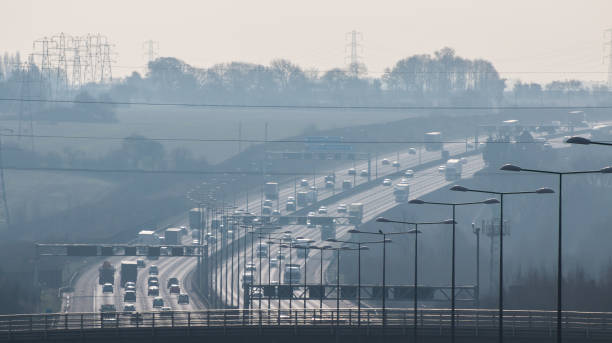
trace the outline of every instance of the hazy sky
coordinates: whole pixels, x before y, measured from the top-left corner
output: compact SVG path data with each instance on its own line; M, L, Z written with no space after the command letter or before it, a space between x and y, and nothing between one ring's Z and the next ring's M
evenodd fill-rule
M30 53L33 40L63 32L74 35L97 33L105 34L116 46L117 56L113 75L124 74L144 64L143 41L151 39L159 42L160 56L174 56L196 66L209 66L216 63L236 60L266 64L275 58L287 58L306 68L328 69L345 65L346 32L356 30L363 33L363 60L374 77L401 58L414 54L430 53L444 46L453 47L461 57L490 59L504 77L538 81L572 78L587 80L606 80L607 65L603 64L603 30L612 27L612 0L518 0L508 1L486 0L361 1L351 0L268 1L236 0L217 1L67 0L3 0L0 9L0 51Z

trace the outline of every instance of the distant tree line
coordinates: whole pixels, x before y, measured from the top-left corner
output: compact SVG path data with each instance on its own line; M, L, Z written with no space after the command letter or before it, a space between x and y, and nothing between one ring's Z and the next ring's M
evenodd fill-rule
M238 62L222 63L206 68L194 67L174 57L159 58L149 63L146 75L136 72L109 85L88 84L79 89L49 94L53 87L50 80L45 80L35 66L24 72L20 54L6 55L0 59L0 97L20 98L27 94L34 98L67 98L82 101L157 101L241 105L353 105L460 106L533 105L591 105L611 102L607 86L598 85L589 87L579 80L558 80L546 84L515 82L511 84L501 77L491 62L480 59L467 59L456 55L453 49L446 47L431 54L414 55L400 60L378 77L367 76L363 67L358 70L335 68L327 71L307 70L287 60L277 59L266 65ZM115 120L114 108L109 105L81 104L35 104L34 117L40 120L108 122ZM15 103L0 103L0 112L16 113L23 104Z

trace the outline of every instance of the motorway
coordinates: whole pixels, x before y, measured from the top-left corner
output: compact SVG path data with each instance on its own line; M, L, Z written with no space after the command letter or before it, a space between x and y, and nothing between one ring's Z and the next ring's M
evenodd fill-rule
M139 268L137 287L137 301L134 303L137 311L149 311L153 309L152 304L153 296L147 296L146 282L148 275L148 268L151 264L155 264L159 267L160 295L164 300L164 305L176 310L194 310L204 308L204 304L200 303L197 296L191 296L189 304L177 305L177 295L170 295L165 285L169 276L178 278L182 292L192 293L188 275L195 269L196 259L184 257L175 257L167 258L161 257L156 261L146 260L147 268ZM98 311L101 304L114 304L118 311L124 308L123 291L118 285L121 260L135 260L135 257L125 258L113 257L104 259L114 265L116 269L114 293L103 293L102 288L98 283L98 268L102 263L102 258L90 267L83 270L74 284L74 292L65 294L63 301L64 311L69 312L83 312ZM319 201L341 191L342 180L355 180L357 185L367 181L367 177L355 177L347 175L348 168L354 167L358 173L363 169L367 169L367 161L360 161L356 163L345 163L341 166L320 174L327 174L336 171L336 189L325 189L325 181L323 177L317 178L315 186L319 189ZM419 155L410 154L407 149L405 151L390 153L379 156L378 177L385 175L419 164ZM284 201L289 196L295 196L296 189L292 179L280 184L279 197L275 205L284 213ZM286 229L294 232L294 237L302 236L315 239L312 231L300 226L291 226ZM440 158L440 151L423 151L420 158L423 163ZM249 212L260 213L262 197L258 197L249 199ZM454 143L444 146L452 155L465 151L465 143ZM347 203L354 201L360 201L364 202L366 219L368 215L375 215L375 209L385 205L378 204L369 210L369 201L364 201L360 198L359 200L347 199ZM395 161L399 156L400 168L381 164L382 159L386 158L390 161ZM238 265L236 262L234 273L234 288L240 289ZM233 305L241 302L236 291L233 298L228 296L228 305ZM246 208L246 197L235 200L238 208ZM186 217L181 220L176 220L174 226L188 225ZM189 244L191 240L191 235L184 235L184 244ZM309 179L312 187L312 174L306 174L302 177ZM250 257L250 246L245 250L241 251L242 257L245 252ZM366 192L378 193L380 186ZM218 269L218 275L223 277L225 270ZM421 176L417 173L414 180L420 180ZM220 276L217 280L220 286L223 280ZM372 175L377 168L373 164ZM220 297L225 298L225 294L221 292ZM389 202L389 206L394 206L394 202ZM240 235L235 235L236 242ZM213 251L212 244L209 251ZM310 259L315 257L312 253ZM297 192L303 187L298 187ZM223 242L219 239L219 245Z
M186 310L191 311L206 308L193 294L188 276L195 270L196 259L186 257L161 257L156 261L146 260L147 268L139 268L137 287L137 300L135 304L137 311L151 311L153 297L147 296L146 282L148 274L148 266L155 264L159 267L160 295L164 300L164 306L168 306L175 310ZM114 304L118 311L123 309L123 291L118 287L120 264L121 260L135 260L135 257L129 258L113 257L108 259L117 269L114 293L102 293L102 288L98 283L98 268L103 260L101 259L90 268L85 269L75 282L74 292L64 294L64 312L82 312L99 311L100 304ZM241 263L236 262L228 274L228 265L221 264L216 270L218 295L229 306L235 306L242 303L241 275L244 269L244 257L256 256L256 252L252 252L250 242L244 250L244 239L240 239L245 230L238 230L234 237L234 242L241 247L240 252L236 248L234 256L236 260L240 255ZM371 220L378 214L396 206L392 192L392 187L378 185L365 191L343 199L341 203L349 204L355 202L364 203L364 222ZM421 155L410 154L407 149L403 151L385 154L378 158L378 177L412 168L419 164L440 159L440 151L423 151ZM416 172L410 180L410 198L419 197L450 184L435 167ZM353 176L346 175L348 168L354 167L358 172L367 168L367 160L355 164L347 163L319 175L336 171L336 189L325 189L323 177L319 177L315 185L319 190L319 201L340 191L342 180L352 180ZM259 261L254 261L257 267L255 283L267 283L275 280L283 282L280 273L283 262L290 262L286 247L283 252L285 256L280 268L274 267L270 272L264 257L260 268ZM182 292L192 294L189 304L177 305L177 295L170 295L165 285L169 276L178 278ZM282 231L291 231L293 238L302 237L320 242L320 230L298 225L283 227ZM309 281L318 281L320 273L320 257L318 252L314 251L309 254L307 276ZM280 184L279 198L275 205L285 215L284 202L287 197L295 195L294 181L290 180ZM477 171L485 167L480 154L468 158L468 162L463 167L463 178L469 178ZM451 143L444 146L451 156L464 152L466 148L465 143ZM258 214L262 199L258 195L257 199L249 199L249 211ZM336 238L347 239L347 232L353 226L337 226ZM401 168L381 164L383 157L393 162L399 157ZM324 256L324 271L333 261L331 252L326 252ZM340 202L328 205L329 216L338 215L336 209ZM264 298L258 306L274 308L278 306L278 301L273 301L268 305ZM304 259L297 259L297 254L292 251L291 262L302 264L302 278ZM236 199L236 207L245 209L246 198ZM173 226L187 225L187 216L180 220L175 220ZM319 301L309 301L306 306L319 308ZM274 245L270 251L274 258L278 252L278 245ZM218 239L218 247L225 243L232 244L232 238L227 241ZM184 236L184 244L191 243L191 234ZM357 176L356 180L366 183L367 177ZM288 307L289 300L282 300L281 307ZM560 140L552 142L554 148L562 144ZM209 254L214 254L214 245L209 245ZM225 284L226 275L234 279ZM296 284L303 283L302 279L292 281ZM372 164L372 175L376 167ZM305 179L313 176L305 174ZM397 183L398 177L392 183Z
M346 216L346 213L337 213L337 208L340 203L350 204L356 202L364 203L364 212L363 223L373 219L376 215L397 205L394 199L392 187L380 184L363 192L350 196L328 206L329 216ZM292 249L290 259L288 248L283 248L284 261L269 272L267 258L262 258L261 265L256 252L251 249L250 239L244 251L249 261L251 256L255 256L254 264L257 268L255 282L264 284L272 282L288 283L282 277L283 263L301 264L302 279L291 281L296 285L303 283L304 267L304 260L297 257L297 252ZM409 180L411 187L411 197L424 195L448 184L443 173L438 172L437 166L416 173ZM232 305L242 301L241 284L240 276L244 267L240 271L236 263L233 272L229 276L234 276L234 291L227 290L220 277L217 284L221 298L228 299L227 304ZM293 238L301 237L319 242L321 238L320 227L310 228L304 225L290 225L282 228L281 232L290 231ZM306 277L309 282L317 282L320 278L320 254L315 250L310 253L306 262L308 267ZM468 163L464 166L463 177L470 177L484 166L482 158L478 155L468 158ZM419 155L411 155L407 151L400 153L401 170L410 169L419 164ZM444 148L452 155L465 152L465 144L461 143L446 144ZM421 159L422 163L439 159L439 151L423 152ZM379 177L397 172L398 168L381 164L378 169ZM342 239L353 226L336 226L336 238ZM262 299L261 304L256 303L255 307L274 308L278 307L278 299L268 304L266 299ZM333 262L332 252L325 252L323 269L326 270L329 264ZM307 307L319 308L319 300L311 300L307 302ZM279 252L278 244L271 246L271 256L276 257ZM381 156L393 162L397 157L397 153ZM225 275L225 264L217 270L218 275ZM289 300L282 300L281 307L289 308ZM273 237L280 237L280 233L272 232ZM256 247L259 242L257 238L252 246ZM399 177L392 180L394 184L399 181ZM298 300L301 307L304 301ZM261 239L264 244L268 239ZM295 299L292 303L298 303Z

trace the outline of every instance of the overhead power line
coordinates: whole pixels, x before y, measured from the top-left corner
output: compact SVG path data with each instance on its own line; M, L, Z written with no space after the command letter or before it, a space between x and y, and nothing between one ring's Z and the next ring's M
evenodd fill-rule
M234 108L261 109L296 109L319 110L426 110L573 110L596 109L612 109L612 105L576 106L473 106L382 106L348 105L294 105L272 104L228 104L165 102L139 102L88 100L50 99L8 98L0 98L0 101L9 102L25 102L48 103L79 104L127 105L148 106L184 107L203 108L226 108L230 109Z
M261 171L215 170L154 170L132 169L107 169L85 168L44 167L31 167L9 166L4 166L2 169L12 171L26 171L49 172L93 173L120 174L138 174L161 175L233 175L242 176L251 175L260 176L264 175L271 176L292 176L309 175L310 171L298 172L280 172L266 171L263 175ZM533 177L528 174L501 172L479 172L483 175L497 175L520 176Z
M465 140L432 141L414 140L350 140L336 139L338 140L329 139L322 142L312 142L305 139L281 139L277 140L226 138L180 138L172 137L150 138L139 136L116 137L104 136L78 136L56 135L32 135L31 137L39 139L63 139L86 140L101 140L122 141L126 140L143 141L191 142L220 143L234 143L238 142L245 143L293 143L316 144L418 144L435 143L458 144L466 144ZM520 143L524 144L541 143L536 141L515 141L511 142L501 141L493 141L486 143L499 144ZM4 134L0 133L0 137L19 137L15 134ZM473 139L467 143L474 143ZM3 150L8 149L4 146Z

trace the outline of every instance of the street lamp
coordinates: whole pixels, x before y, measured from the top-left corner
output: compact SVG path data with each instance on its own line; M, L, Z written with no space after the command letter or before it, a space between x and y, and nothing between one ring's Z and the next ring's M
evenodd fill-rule
M448 206L452 206L452 237L451 276L451 342L454 342L455 338L455 305L456 293L455 295L456 283L455 278L456 272L455 264L456 236L456 207L461 206L483 204L496 204L500 202L497 199L492 198L481 201L456 203L440 202L433 202L416 199L411 200L407 203L414 204L428 204Z
M581 171L559 172L545 170L527 169L511 164L505 164L499 169L505 171L511 171L518 172L523 171L528 172L557 175L558 177L558 234L557 279L557 342L562 343L562 185L563 175L586 174L598 174L596 173L608 174L612 173L612 166L605 167L599 170Z
M414 247L414 295L414 332L415 340L416 342L417 330L417 323L418 313L417 311L418 299L417 293L418 285L418 234L423 233L417 229L419 225L426 225L449 224L455 224L454 220L450 219L442 221L432 222L410 222L394 220L388 219L383 217L379 217L375 220L378 222L389 223L397 223L401 224L414 225L415 229L405 232L397 232L387 233L388 235L415 234Z
M346 247L330 247L326 250L332 250L336 251L337 257L336 255L337 260L336 291L336 322L337 326L339 324L340 308L340 251L342 250L346 251L351 250L357 250L357 249Z
M566 140L566 143L574 144L587 145L594 144L592 145L597 145L612 146L612 143L599 141L593 141L589 139L583 137L577 136L573 136Z
M301 244L307 244L305 245L296 245L295 248L298 249L303 249L304 251L304 288L303 292L304 314L306 313L306 300L307 278L307 263L309 244L311 244L315 242L314 240L308 240L306 241L302 241Z
M503 329L504 325L503 320L504 315L503 311L504 307L503 292L503 268L504 264L503 253L503 211L504 195L511 195L534 194L551 194L555 192L549 188L540 188L534 191L526 191L504 192L492 191L475 189L471 189L463 186L456 185L450 188L451 191L468 192L491 194L500 196L499 203L500 201L500 220L499 225L500 229L499 238L500 242L499 257L499 293L498 297L499 315L498 319L499 323L498 328L498 339L500 343L503 343Z
M358 257L358 287L357 291L358 303L358 326L360 326L361 318L361 250L369 250L368 246L362 246L362 244L375 244L384 243L384 241L348 241L338 240L333 238L331 239L327 239L328 242L342 243L349 244L353 244L357 245Z
M383 328L386 324L386 244L393 242L385 237L388 236L381 229L377 232L373 232L361 231L356 229L352 229L347 232L354 234L360 234L383 235L382 245L383 243L383 257L382 280L382 316L383 316L382 320Z

